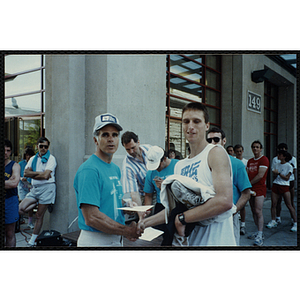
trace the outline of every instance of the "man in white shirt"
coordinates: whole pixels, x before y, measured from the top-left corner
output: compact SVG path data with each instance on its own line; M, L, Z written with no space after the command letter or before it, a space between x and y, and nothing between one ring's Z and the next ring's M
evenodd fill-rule
M51 155L49 150L50 142L45 136L38 139L37 144L39 152L34 156L31 157L25 168L24 177L32 178L31 185L32 183L32 189L26 196L19 206L19 214L21 215L31 210L38 204L38 209L36 213L36 222L34 227L32 236L27 245L31 247L35 245L36 238L39 234L42 227L44 215L49 205L54 203L56 194L55 173L55 169L57 165L55 157Z
M296 209L294 204L295 190L294 186L295 182L295 177L297 165L297 163L296 159L293 155L292 158L289 162L292 166L293 168L293 172L290 177L289 180L289 188L291 196L291 203L294 209ZM281 216L281 209L282 197L280 197L277 203L276 212L276 221L279 225L281 223L281 219L280 214ZM276 168L276 164L280 163L280 160L278 159L278 155L277 155L273 158L271 168L272 172ZM277 152L281 150L283 150L288 151L288 147L286 143L280 143L277 147Z

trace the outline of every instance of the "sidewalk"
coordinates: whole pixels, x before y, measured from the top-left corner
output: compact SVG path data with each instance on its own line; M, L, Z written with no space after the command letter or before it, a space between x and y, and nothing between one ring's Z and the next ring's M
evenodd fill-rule
M271 208L271 201L270 192L268 192L267 197L264 203L263 209L264 221L264 245L259 248L268 247L287 247L292 247L297 246L297 232L290 232L291 226L292 228L290 214L283 200L282 205L281 218L282 222L277 228L269 229L265 227L271 219L270 206ZM240 239L240 244L243 248L248 247L257 249L258 247L253 246L253 240L248 239L247 236L252 233L257 231L257 228L254 223L250 206L249 201L246 206L246 235L242 235ZM33 230L27 227L27 219L25 216L25 224L21 224L21 232L17 233L16 234L17 247L27 247L27 243L25 237L29 241ZM295 193L294 203L297 211L297 193ZM159 246L157 249L159 250Z
M265 227L271 219L271 214L270 210L271 206L271 193L272 192L268 191L267 197L264 203L263 209L264 221L264 230L263 228L264 236L264 243L262 247L267 246L273 246L278 247L282 246L284 247L289 246L287 247L297 246L297 232L290 232L291 226L291 217L288 209L283 200L282 203L281 219L282 223L275 228L269 229ZM240 246L248 246L258 248L252 245L254 241L247 238L248 235L252 233L257 231L257 227L254 223L250 206L249 201L246 206L246 235L241 235L240 242ZM295 202L296 213L297 211L297 193L295 193L294 204Z

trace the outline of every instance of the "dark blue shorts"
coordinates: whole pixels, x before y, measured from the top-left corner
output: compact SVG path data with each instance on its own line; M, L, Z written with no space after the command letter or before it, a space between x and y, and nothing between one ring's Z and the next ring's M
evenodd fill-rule
M5 199L5 224L9 224L17 222L19 218L19 203L18 196L12 196L12 197Z

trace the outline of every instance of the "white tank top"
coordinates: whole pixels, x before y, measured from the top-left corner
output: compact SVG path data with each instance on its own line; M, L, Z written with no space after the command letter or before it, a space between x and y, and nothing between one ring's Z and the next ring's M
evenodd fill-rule
M178 162L175 166L174 173L189 177L198 182L204 185L213 189L212 173L209 167L208 162L208 155L211 149L219 145L208 144L201 153L196 156L192 158L187 158ZM220 146L221 148L225 150L224 148ZM230 164L230 160L228 156L229 162Z

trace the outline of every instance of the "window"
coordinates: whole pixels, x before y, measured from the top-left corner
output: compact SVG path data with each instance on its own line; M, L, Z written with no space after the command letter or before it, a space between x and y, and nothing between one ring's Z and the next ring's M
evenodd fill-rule
M181 123L182 109L188 102L201 102L206 104L209 112L211 125L220 126L221 122L221 56L217 55L167 55L166 64L166 149L174 148L181 153L186 158L188 146L183 135Z
M44 55L7 55L5 58L5 137L11 140L13 144L14 151L13 155L15 160L21 160L23 155L24 149L28 146L34 147L37 140L44 132L44 95L45 91L44 86L44 74L45 70L44 63Z

